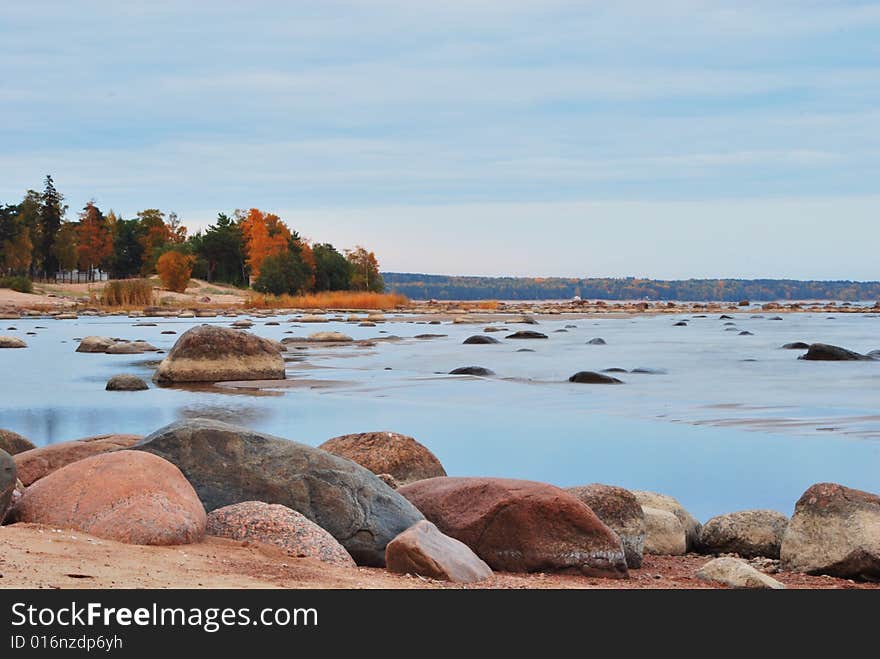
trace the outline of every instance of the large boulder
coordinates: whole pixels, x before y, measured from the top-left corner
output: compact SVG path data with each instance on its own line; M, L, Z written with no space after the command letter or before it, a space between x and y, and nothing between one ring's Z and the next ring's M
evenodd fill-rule
M687 538L685 530L679 518L670 511L647 506L642 506L646 530L644 549L644 554L659 555L684 555L687 551Z
M820 483L810 487L798 501L783 538L780 558L785 569L813 574L825 574L845 578L880 578L880 496L832 483Z
M106 353L109 348L113 346L116 342L113 338L97 336L87 336L82 338L77 347L76 352L83 353Z
M635 497L643 507L649 507L673 513L681 523L686 535L687 551L695 549L699 542L700 522L695 518L673 497L668 495L647 491L631 490Z
M807 352L798 359L805 360L840 361L868 361L873 359L871 357L837 346L820 343L813 343L809 347Z
M202 325L191 329L180 336L172 349L159 366L154 377L159 383L233 381L240 380L272 380L285 378L285 364L281 354L274 343L247 332L210 325Z
M450 375L464 375L484 377L490 377L496 375L493 371L487 368L478 366L467 366L456 368L449 372Z
M585 504L596 514L599 519L616 533L622 541L628 568L641 568L644 549L646 530L644 513L638 501L632 493L621 487L594 483L589 485L567 488L566 490Z
M367 469L351 461L310 446L209 419L192 419L171 424L152 433L134 448L158 455L177 465L195 488L208 511L246 501L260 501L284 505L301 513L333 535L360 565L384 566L386 544L423 517L416 508Z
M750 589L785 589L784 585L771 577L759 571L741 559L730 557L719 557L708 562L699 569L696 575L700 580L723 584L731 588Z
M398 490L444 533L465 543L493 569L513 572L568 571L589 575L621 578L628 576L624 551L620 539L584 504L572 495L552 485L528 481L492 478L434 478L409 484Z
M33 443L21 435L12 431L4 429L0 429L0 450L5 451L11 455L14 455L35 448Z
M386 564L389 571L402 574L412 574L434 579L460 583L470 583L483 580L492 576L492 569L465 544L440 532L434 524L426 520L422 520L403 532L388 544L386 551Z
M788 523L788 518L783 514L770 510L747 510L720 515L712 518L701 526L699 544L701 552L710 554L735 553L746 558L760 557L779 558L783 535Z
M27 346L26 342L14 336L2 335L0 338L0 349L7 348L13 349L16 348L26 348Z
M236 540L261 542L275 546L294 556L314 558L323 562L345 567L355 567L354 560L332 535L300 513L282 505L251 501L223 507L212 511L207 515L207 535L231 538Z
M384 431L350 434L333 438L320 445L320 449L355 462L378 475L387 474L393 477L398 486L433 477L447 476L443 466L432 452L413 438L402 434Z
M15 456L19 477L26 487L49 474L73 462L96 455L128 448L144 438L140 435L118 434L109 434L80 439L41 447L20 453Z
M13 496L16 487L17 479L16 465L11 455L0 448L0 523L2 523Z
M69 464L28 487L10 513L12 521L36 523L75 530L123 543L150 545L177 545L198 542L203 538L206 524L205 510L192 487L174 465L156 456L140 451L124 450L95 456Z

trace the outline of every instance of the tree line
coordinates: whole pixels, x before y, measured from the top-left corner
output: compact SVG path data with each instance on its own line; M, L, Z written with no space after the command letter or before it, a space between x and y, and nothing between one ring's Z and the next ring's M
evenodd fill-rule
M403 273L382 273L388 288L412 299L463 300L534 300L563 299L646 300L715 301L735 302L746 299L760 301L826 299L852 301L867 301L880 300L880 282L753 279L715 279L659 280L636 278L535 278L513 277L465 277Z
M375 254L360 246L340 252L330 243L310 243L289 227L278 215L255 208L218 214L216 221L204 230L189 235L177 214L156 209L144 209L128 220L110 210L103 212L94 201L88 202L72 221L66 218L68 209L51 176L46 176L43 191L28 190L21 202L0 204L0 276L53 279L59 272L80 271L92 278L98 273L108 273L112 279L159 274L167 288L183 290L191 277L238 286L252 285L255 290L276 295L343 290L384 291L384 284Z

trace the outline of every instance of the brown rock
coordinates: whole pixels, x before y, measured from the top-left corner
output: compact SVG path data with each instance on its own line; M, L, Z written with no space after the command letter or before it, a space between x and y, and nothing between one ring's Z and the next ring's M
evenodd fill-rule
M209 513L207 519L207 534L239 540L248 540L261 542L281 548L293 556L314 558L328 563L346 567L355 567L354 560L336 539L328 532L298 512L282 505L251 501L219 508Z
M440 531L465 543L493 569L512 572L569 571L589 575L621 578L628 576L624 552L620 539L585 505L569 493L552 485L520 480L489 478L431 478L401 487L398 491L415 505L428 520L436 524Z
M779 558L781 543L789 519L784 515L771 510L749 510L725 514L714 517L701 526L699 547L701 552L717 554L724 553L735 553L746 558L761 556L773 558Z
M621 539L629 568L637 568L641 567L646 535L645 516L642 508L633 494L624 488L600 484L591 484L586 486L567 488L566 490L592 509L600 520L615 532Z
M111 346L115 345L116 341L110 337L92 336L85 336L79 343L75 352L82 353L106 353Z
M400 534L386 546L386 563L388 571L403 574L413 574L429 578L459 583L472 583L491 577L492 569L465 544L441 533L434 524L426 520L422 520Z
M15 457L19 477L25 486L29 486L50 473L71 463L95 455L128 448L143 438L139 435L115 434L103 435L46 446L19 453Z
M73 529L119 542L149 545L176 545L197 542L203 538L206 524L206 513L193 488L174 465L154 455L138 451L121 450L80 460L57 470L29 487L9 514L13 521L44 524L60 528Z
M781 551L781 560L785 569L813 574L826 574L843 578L880 579L880 496L833 483L820 483L810 487L797 502L794 513L783 536Z
M687 551L687 538L685 530L680 521L672 512L647 506L642 506L645 517L646 532L644 553L655 555L684 555Z
M26 348L27 346L26 342L16 337L4 335L0 337L0 349L5 348L13 349L16 348Z
M0 449L0 523L2 523L10 506L17 483L16 466L12 457L6 452Z
M0 429L0 449L12 455L36 448L34 444L21 435L12 431L4 429Z
M376 476L383 482L390 487L395 490L399 488L400 484L392 475L385 473L381 473Z
M256 336L247 332L214 326L202 325L189 330L179 337L173 348L161 363L154 377L160 383L188 382L209 382L247 380L276 380L285 378L284 360L274 342Z
M431 451L411 437L396 433L384 431L352 434L337 437L326 441L319 448L333 454L353 461L375 473L391 475L400 486L420 480L442 476L446 476L446 472L437 458Z

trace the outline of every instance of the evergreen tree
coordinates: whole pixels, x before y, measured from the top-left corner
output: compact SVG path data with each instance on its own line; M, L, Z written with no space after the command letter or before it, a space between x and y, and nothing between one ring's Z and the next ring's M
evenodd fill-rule
M39 243L37 243L36 268L43 272L45 276L53 276L58 270L59 265L55 247L55 242L67 208L63 203L63 197L56 189L51 175L46 175L39 211Z

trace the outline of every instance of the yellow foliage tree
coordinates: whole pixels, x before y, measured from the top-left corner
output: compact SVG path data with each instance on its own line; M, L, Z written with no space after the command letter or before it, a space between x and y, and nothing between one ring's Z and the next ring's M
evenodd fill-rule
M188 284L195 261L195 257L176 251L168 251L160 256L156 265L159 276L163 286L167 290L180 293L184 292Z

